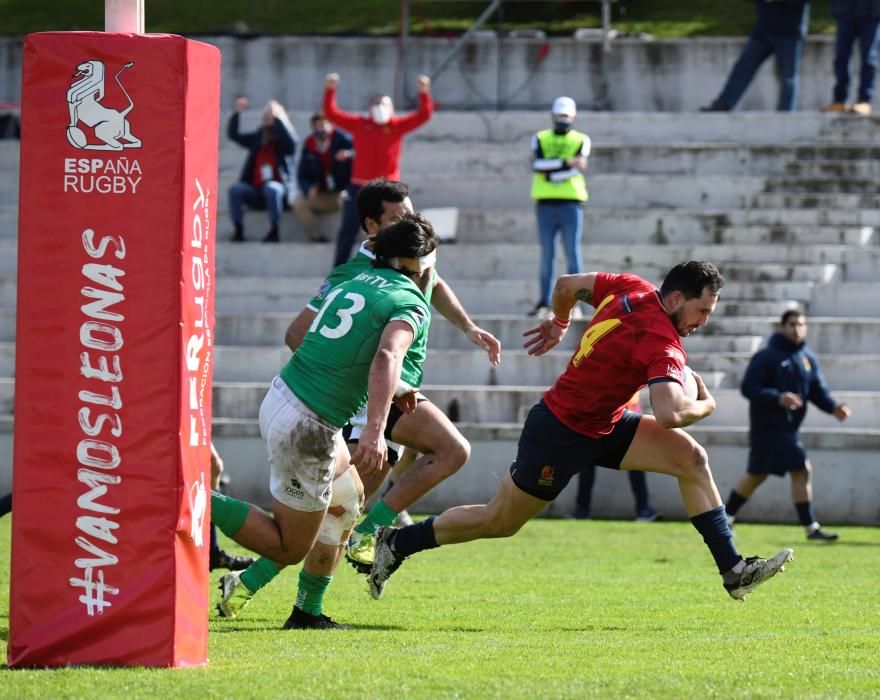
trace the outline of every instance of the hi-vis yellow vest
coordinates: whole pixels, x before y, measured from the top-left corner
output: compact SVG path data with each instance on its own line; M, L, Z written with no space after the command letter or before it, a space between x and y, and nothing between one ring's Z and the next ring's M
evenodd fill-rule
M533 176L531 195L534 200L555 199L586 201L588 196L584 175L580 173L567 180L557 183L550 181L546 174L535 172ZM563 160L577 156L586 137L583 133L572 129L563 135L556 134L551 128L537 133L537 137L544 159L559 159Z

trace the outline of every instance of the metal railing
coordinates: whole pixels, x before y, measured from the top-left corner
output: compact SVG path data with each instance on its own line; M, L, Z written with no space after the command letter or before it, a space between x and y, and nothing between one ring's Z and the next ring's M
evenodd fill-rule
M398 54L398 64L395 89L395 97L398 102L411 106L415 101L406 77L409 73L407 61L407 54L410 32L411 10L414 0L401 0L401 15ZM505 3L532 2L536 0L490 0L484 10L455 42L428 75L433 80L441 75L461 52L474 34L482 28L490 18L503 8ZM601 84L606 85L606 55L610 52L612 35L611 20L611 5L618 0L581 0L582 2L601 3L601 38L603 49L599 67ZM607 109L607 90L603 90L604 95L600 95L594 109ZM486 3L486 0L431 0L435 2L456 2L469 1ZM501 109L506 101L498 95L494 108ZM569 0L542 0L547 3L571 2ZM503 37L499 37L499 41L503 41Z

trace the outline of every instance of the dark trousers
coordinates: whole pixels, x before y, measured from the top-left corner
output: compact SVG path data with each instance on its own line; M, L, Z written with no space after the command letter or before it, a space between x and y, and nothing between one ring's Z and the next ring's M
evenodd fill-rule
M778 111L794 111L796 107L798 84L798 74L803 42L802 38L760 34L751 34L731 72L718 100L731 109L735 106L749 85L758 69L769 56L775 54L777 72L780 80L780 92L777 107Z
M626 470L635 502L635 509L637 514L650 508L648 494L646 475L643 471ZM579 474L578 489L576 499L577 506L583 511L589 513L591 504L591 494L595 478L596 467L590 466L581 470Z
M362 186L352 184L347 187L346 191L348 196L344 203L340 227L337 235L334 267L348 261L361 226L356 207L356 197Z
M837 24L834 67L835 77L833 96L834 102L845 103L849 94L851 57L853 46L857 40L859 44L860 74L856 102L871 102L873 96L878 58L878 26L880 26L880 17L838 17Z

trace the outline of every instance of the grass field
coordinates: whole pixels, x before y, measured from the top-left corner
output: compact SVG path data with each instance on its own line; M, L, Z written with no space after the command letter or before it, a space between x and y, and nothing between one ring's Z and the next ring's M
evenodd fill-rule
M795 546L795 559L782 574L740 604L728 598L696 532L687 523L534 521L513 539L448 547L412 558L392 579L381 602L369 599L364 580L347 567L336 575L324 612L355 627L347 631L284 631L279 628L291 610L297 572L288 570L259 595L238 621L210 620L210 665L190 670L72 669L46 671L0 671L0 698L142 698L147 697L302 698L618 698L880 697L880 598L877 583L880 530L843 527L841 543L830 545L803 542L800 527L739 525L738 542L747 553L771 554L788 545ZM9 517L0 522L0 580L4 592L8 587ZM8 626L7 595L0 603L3 659Z
M262 0L249 4L236 0L147 0L145 7L147 32L169 32L185 34L213 34L231 31L236 23L244 21L252 32L274 34L364 34L387 35L399 32L401 0L336 0L320 3L303 0ZM754 21L754 12L750 0L616 0L612 7L612 25L623 32L646 32L658 37L743 35L749 32ZM103 28L103 2L75 3L68 0L0 0L0 33L12 35L44 30L99 29ZM553 34L570 35L575 28L601 26L601 5L594 0L514 0L506 3L488 22L487 27L505 30L517 28L539 28ZM489 5L489 0L478 0L451 2L447 0L411 0L411 31L415 34L438 35L463 32ZM811 33L833 32L829 0L812 0L811 5Z

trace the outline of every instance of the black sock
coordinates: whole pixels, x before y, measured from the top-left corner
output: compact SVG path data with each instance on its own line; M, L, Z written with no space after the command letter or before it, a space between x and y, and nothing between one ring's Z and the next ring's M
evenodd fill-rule
M720 573L729 572L742 558L736 549L727 521L727 513L723 505L693 517L690 521L702 536L715 561Z
M421 522L398 530L391 542L392 549L399 555L406 557L421 551L439 547L434 534L433 523L435 518L432 516Z
M12 493L9 494L1 498L0 499L0 518L12 511Z
M735 516L738 511L746 502L748 498L743 496L733 489L730 494L726 506L726 511L729 516Z
M209 553L219 553L220 551L218 540L216 524L211 523L210 528L210 542Z
M801 524L805 527L809 527L812 523L816 521L813 510L811 501L806 501L794 504Z

